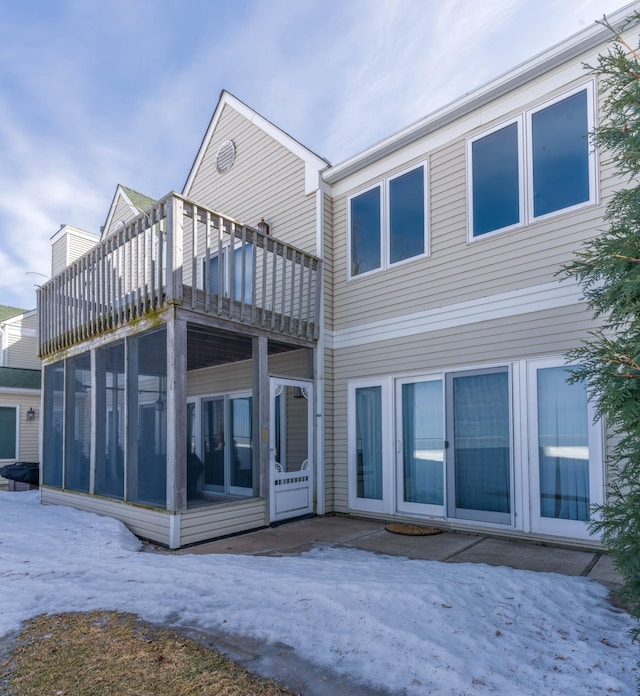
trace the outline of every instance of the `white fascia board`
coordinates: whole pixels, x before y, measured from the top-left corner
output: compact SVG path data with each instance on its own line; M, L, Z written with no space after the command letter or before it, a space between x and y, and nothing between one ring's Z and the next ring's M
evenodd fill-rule
M97 243L99 240L99 235L73 226L64 224L50 239L52 245L61 239L66 233L72 232L75 236Z
M579 304L584 302L582 288L574 281L569 280L561 282L553 282L463 302L338 330L325 333L326 347L335 350L382 341L429 333L465 325Z
M305 162L305 188L307 193L311 193L318 188L319 177L317 173L328 168L330 163L317 155L279 128L235 97L225 90L223 90L188 177L182 192L183 196L188 196L196 174L201 164L225 106L228 105L279 143ZM314 183L312 173L316 173L318 181ZM311 191L306 189L313 185Z
M607 43L612 39L610 30L599 24L595 23L590 26L493 80L435 111L431 114L358 154L330 168L323 173L324 180L329 184L333 184L361 169L383 158L495 100L599 46ZM636 12L640 12L640 2L636 1L624 7L611 15L608 20L615 30L625 28L628 17Z

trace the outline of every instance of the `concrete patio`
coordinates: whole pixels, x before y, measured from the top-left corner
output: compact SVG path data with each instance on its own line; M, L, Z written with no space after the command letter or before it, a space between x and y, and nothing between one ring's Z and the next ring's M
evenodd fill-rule
M448 531L432 536L406 536L387 532L384 522L336 516L327 516L296 521L184 549L179 554L241 554L278 556L298 554L315 547L330 546L354 548L382 554L453 563L483 563L496 566L507 566L516 569L589 577L613 589L619 588L622 582L605 552L572 548L523 540L514 540L457 531Z

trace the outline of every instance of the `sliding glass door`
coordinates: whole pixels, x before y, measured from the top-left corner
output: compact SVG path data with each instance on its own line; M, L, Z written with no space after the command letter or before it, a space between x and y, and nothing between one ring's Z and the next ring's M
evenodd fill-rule
M599 423L594 422L594 414L583 382L570 383L571 368L552 361L535 361L529 365L529 384L531 423L531 442L530 449L531 471L532 526L535 531L586 537L588 533L587 523L591 520L591 506L603 500L602 429Z
M410 513L440 515L444 515L444 426L443 403L443 379L403 379L396 382L396 433L401 436L396 447L397 471L397 511Z
M253 495L252 424L252 400L250 395L240 394L233 394L203 398L201 403L202 415L202 423L201 427L202 439L201 445L203 468L203 492L237 495Z
M449 517L502 524L511 524L511 444L509 378L507 367L451 373L446 375L447 426L447 447L446 452L448 480L447 501L447 513Z

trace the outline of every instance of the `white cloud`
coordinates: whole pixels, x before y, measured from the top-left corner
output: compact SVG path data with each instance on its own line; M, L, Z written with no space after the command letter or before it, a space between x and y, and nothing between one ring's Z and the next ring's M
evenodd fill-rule
M302 0L243 1L232 6L220 0L191 6L168 0L160 8L151 0L102 4L73 0L37 7L29 2L6 7L0 27L0 151L0 231L4 256L23 271L49 269L49 238L63 222L95 230L102 224L117 183L123 183L154 197L182 187L222 87L227 89L310 148L335 162L360 151L588 24L615 8L618 0L540 0L534 4L520 0L449 0L439 3L416 0ZM24 304L28 285L0 280L0 302Z

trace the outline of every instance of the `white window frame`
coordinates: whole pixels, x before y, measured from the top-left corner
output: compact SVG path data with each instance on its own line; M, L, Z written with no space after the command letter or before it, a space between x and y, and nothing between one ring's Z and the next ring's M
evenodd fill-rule
M557 96L525 112L526 126L527 180L527 216L529 221L534 222L543 221L567 213L582 209L597 202L596 167L596 149L589 146L588 155L589 197L586 201L538 216L534 216L533 167L533 133L532 120L534 115L553 105L565 100L578 93L586 90L587 102L587 115L588 133L592 132L595 126L594 86L593 81L589 81Z
M467 138L466 143L467 201L467 243L470 244L562 215L568 214L598 203L597 154L593 148L589 149L588 169L589 179L589 200L535 217L533 213L533 164L532 141L532 117L537 113L582 91L587 90L587 107L588 133L592 132L595 126L595 89L593 80L588 80L540 104L525 110L513 118L506 120L487 130ZM473 220L473 188L472 165L472 147L473 143L514 123L518 123L518 155L519 189L520 222L474 237Z
M523 137L524 123L522 114L514 118L500 123L492 128L467 139L466 146L467 192L467 242L471 243L498 235L512 230L524 227L526 223L525 206L525 179L526 175L524 141ZM517 145L519 188L518 198L519 222L490 231L474 237L473 220L473 157L472 152L474 143L513 124L517 124Z
M576 520L566 520L542 517L540 513L540 493L537 402L537 373L539 369L565 367L571 367L562 356L527 361L528 402L529 414L529 472L531 529L534 533L583 539L595 538L588 531L589 523ZM604 503L605 479L604 426L602 420L596 421L594 405L589 399L587 405L589 456L589 488L590 504Z
M428 160L423 160L385 177L373 185L361 189L347 197L347 280L355 280L418 260L430 257L429 212L429 201L428 197L429 183L429 173ZM392 263L390 259L390 218L391 214L390 201L390 186L391 182L421 167L423 171L424 239L424 252ZM352 200L375 189L379 189L380 205L380 267L352 276L352 243L351 206Z
M14 409L15 415L15 435L14 452L15 456L12 458L4 458L0 459L0 462L12 462L19 461L20 457L19 453L20 431L20 412L21 410L19 405L11 404L4 404L0 403L0 408L10 408Z
M365 277L381 271L385 269L384 252L384 237L383 233L384 221L384 194L382 182L379 182L374 185L360 190L347 198L347 231L348 233L347 276L349 280ZM352 240L352 201L357 198L375 189L379 189L380 209L380 228L379 232L380 250L380 265L376 268L370 270L356 275L352 275L352 261L353 257Z
M382 377L353 380L348 382L347 413L348 411L348 504L350 509L366 512L392 514L394 494L395 461L392 439L393 420L392 379L391 375ZM381 387L381 408L382 474L382 499L359 498L357 494L356 409L356 389L368 387Z
M239 487L230 485L231 473L231 457L230 450L232 437L231 428L231 403L233 399L242 398L253 398L253 392L247 389L228 392L218 392L188 397L187 402L196 402L196 428L197 434L196 451L204 464L202 415L204 401L213 400L221 400L223 404L223 422L225 441L224 464L224 486L211 486L202 489L205 495L218 495L244 497L253 497L253 489ZM255 425L252 421L252 430ZM253 413L250 418L253 420Z

